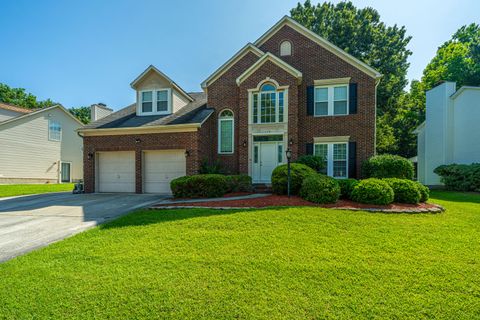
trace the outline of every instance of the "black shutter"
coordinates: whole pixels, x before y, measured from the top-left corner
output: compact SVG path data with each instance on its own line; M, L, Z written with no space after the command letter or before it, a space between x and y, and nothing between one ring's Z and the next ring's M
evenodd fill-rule
M306 146L306 155L313 155L313 143L307 143Z
M307 86L307 115L309 115L313 116L314 114L314 86Z
M357 178L357 173L356 166L357 168L356 151L356 142L349 142L349 146L348 155L349 155L348 160L348 177L351 178Z
M349 114L356 114L357 112L357 83L350 83L349 88Z

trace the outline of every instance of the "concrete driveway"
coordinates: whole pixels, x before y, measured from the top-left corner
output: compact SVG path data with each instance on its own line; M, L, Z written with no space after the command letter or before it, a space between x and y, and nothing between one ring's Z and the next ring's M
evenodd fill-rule
M14 257L44 246L125 214L132 210L157 202L167 196L157 195L135 194L88 194L74 195L70 193L52 193L47 194L7 198L0 198L0 262L5 261Z

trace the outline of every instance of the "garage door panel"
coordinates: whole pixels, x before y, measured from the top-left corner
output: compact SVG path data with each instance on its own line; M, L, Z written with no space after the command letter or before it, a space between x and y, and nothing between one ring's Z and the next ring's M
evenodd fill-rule
M143 178L144 184L144 193L171 193L170 186L170 181L178 177L186 175L186 162L184 150L159 150L157 151L146 151L144 154L144 174Z
M135 152L102 152L98 154L98 184L99 192L135 192Z

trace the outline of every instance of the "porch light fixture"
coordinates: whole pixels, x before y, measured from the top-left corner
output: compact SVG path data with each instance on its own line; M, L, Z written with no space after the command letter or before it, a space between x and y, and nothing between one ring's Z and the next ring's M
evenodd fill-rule
M93 153L88 153L87 157L88 157L89 160L93 159Z
M290 138L289 141L289 145L293 145L293 138Z
M188 150L186 150L185 153L185 157L188 157L190 155L190 151Z
M290 193L291 175L291 160L292 152L290 148L289 147L286 151L287 165L287 193L288 197L290 197Z
M243 147L246 147L247 146L247 142L245 139L242 144Z
M136 138L135 140L135 144L136 142L137 144L141 142L142 141L138 138Z

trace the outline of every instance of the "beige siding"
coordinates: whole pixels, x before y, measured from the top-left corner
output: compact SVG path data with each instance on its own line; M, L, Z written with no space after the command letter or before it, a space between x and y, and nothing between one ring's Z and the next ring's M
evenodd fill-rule
M92 105L91 108L91 122L96 121L105 117L112 113L112 111L110 110L97 105Z
M0 107L0 122L22 115L23 114L14 111L2 109Z
M59 161L67 161L72 163L72 180L81 179L83 174L82 157L82 140L74 130L81 126L58 107L50 110L20 119L0 126L0 179L10 178L25 179L37 179L53 181L58 181L59 175ZM50 141L48 138L48 125L49 119L60 122L62 126L62 141Z
M173 89L172 92L172 107L173 113L177 112L179 110L187 104L188 104L189 101L182 95L180 95L177 91Z

